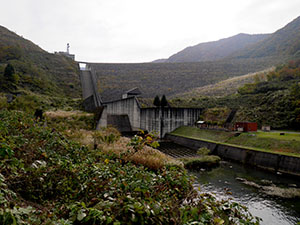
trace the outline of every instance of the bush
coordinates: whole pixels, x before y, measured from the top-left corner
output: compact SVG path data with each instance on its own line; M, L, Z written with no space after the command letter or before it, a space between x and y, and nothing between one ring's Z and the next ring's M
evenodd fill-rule
M211 152L210 151L208 148L204 147L200 148L199 148L197 152L198 155L207 155Z
M192 158L188 158L184 160L184 164L185 168L189 169L196 170L203 168L205 169L210 168L216 167L218 166L221 159L219 156L211 155L210 156L206 155L202 157Z
M113 154L107 154L98 149L91 150L67 139L60 133L53 129L35 121L31 115L25 113L0 110L0 143L5 141L5 145L1 145L1 151L5 148L5 152L0 159L0 224L77 224L182 224L193 223L214 224L224 222L228 224L234 224L238 221L247 224L257 224L252 216L238 204L227 201L216 201L212 195L202 195L198 196L192 185L193 181L189 176L186 171L178 167L170 166L154 171L143 166L121 161Z
M7 105L7 100L5 96L1 96L0 94L0 110L6 108L7 108L8 104Z
M93 135L95 146L96 146L101 143L110 144L114 143L116 141L120 138L121 135L119 131L116 129L112 127L107 127L109 128L102 128L98 131L95 131Z

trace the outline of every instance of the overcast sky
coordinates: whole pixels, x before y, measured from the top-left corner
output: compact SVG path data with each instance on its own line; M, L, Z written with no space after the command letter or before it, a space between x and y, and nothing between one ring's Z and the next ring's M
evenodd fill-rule
M161 58L166 58L186 47L198 44L198 43L217 40L241 33L255 34L260 33L271 33L281 28L300 15L300 0L1 0L0 24L35 43L48 52L61 51L66 51L66 44L70 43L70 52L76 55L76 60L92 62L147 62Z

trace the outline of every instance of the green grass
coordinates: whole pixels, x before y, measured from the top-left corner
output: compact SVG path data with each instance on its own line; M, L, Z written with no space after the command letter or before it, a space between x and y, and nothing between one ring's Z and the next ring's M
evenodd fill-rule
M218 131L210 130L205 130L193 127L181 127L170 133L172 134L195 139L224 144L232 146L241 147L257 151L271 152L273 153L286 155L300 157L300 133L285 133L285 135L280 135L281 132L260 132L243 133L239 136L235 137L233 132Z
M273 132L265 132L259 131L255 133L257 134L256 135L261 138L271 138L280 140L291 141L300 141L300 133L295 132L291 132L291 133L283 131ZM280 135L280 133L284 133L284 135Z

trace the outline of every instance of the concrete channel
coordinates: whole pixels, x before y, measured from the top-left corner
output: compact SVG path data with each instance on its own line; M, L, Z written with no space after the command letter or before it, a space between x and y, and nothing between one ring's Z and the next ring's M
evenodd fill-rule
M226 160L231 160L260 168L278 173L300 176L300 157L291 156L278 154L267 152L259 151L242 147L234 146L223 144L189 138L168 134L166 134L165 139L173 142L179 145L184 146L195 151L202 147L210 149L212 154L217 155Z

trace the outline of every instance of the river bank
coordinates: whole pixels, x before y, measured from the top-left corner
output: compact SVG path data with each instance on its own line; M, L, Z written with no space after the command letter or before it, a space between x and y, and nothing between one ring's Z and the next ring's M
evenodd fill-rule
M300 133L295 132L283 131L277 131L267 132L263 131L249 132L234 132L219 130L206 129L202 129L195 127L183 126L170 133L172 134L195 139L204 140L217 143L243 147L254 150L275 153L284 155L295 156L300 156Z
M233 160L241 163L250 165L254 166L277 173L282 173L291 175L300 176L300 157L292 156L283 154L279 154L266 151L260 151L255 149L227 144L206 140L185 137L178 135L170 134L166 134L165 138L183 146L196 150L203 147L210 149L212 154L220 156L223 159L229 160Z

